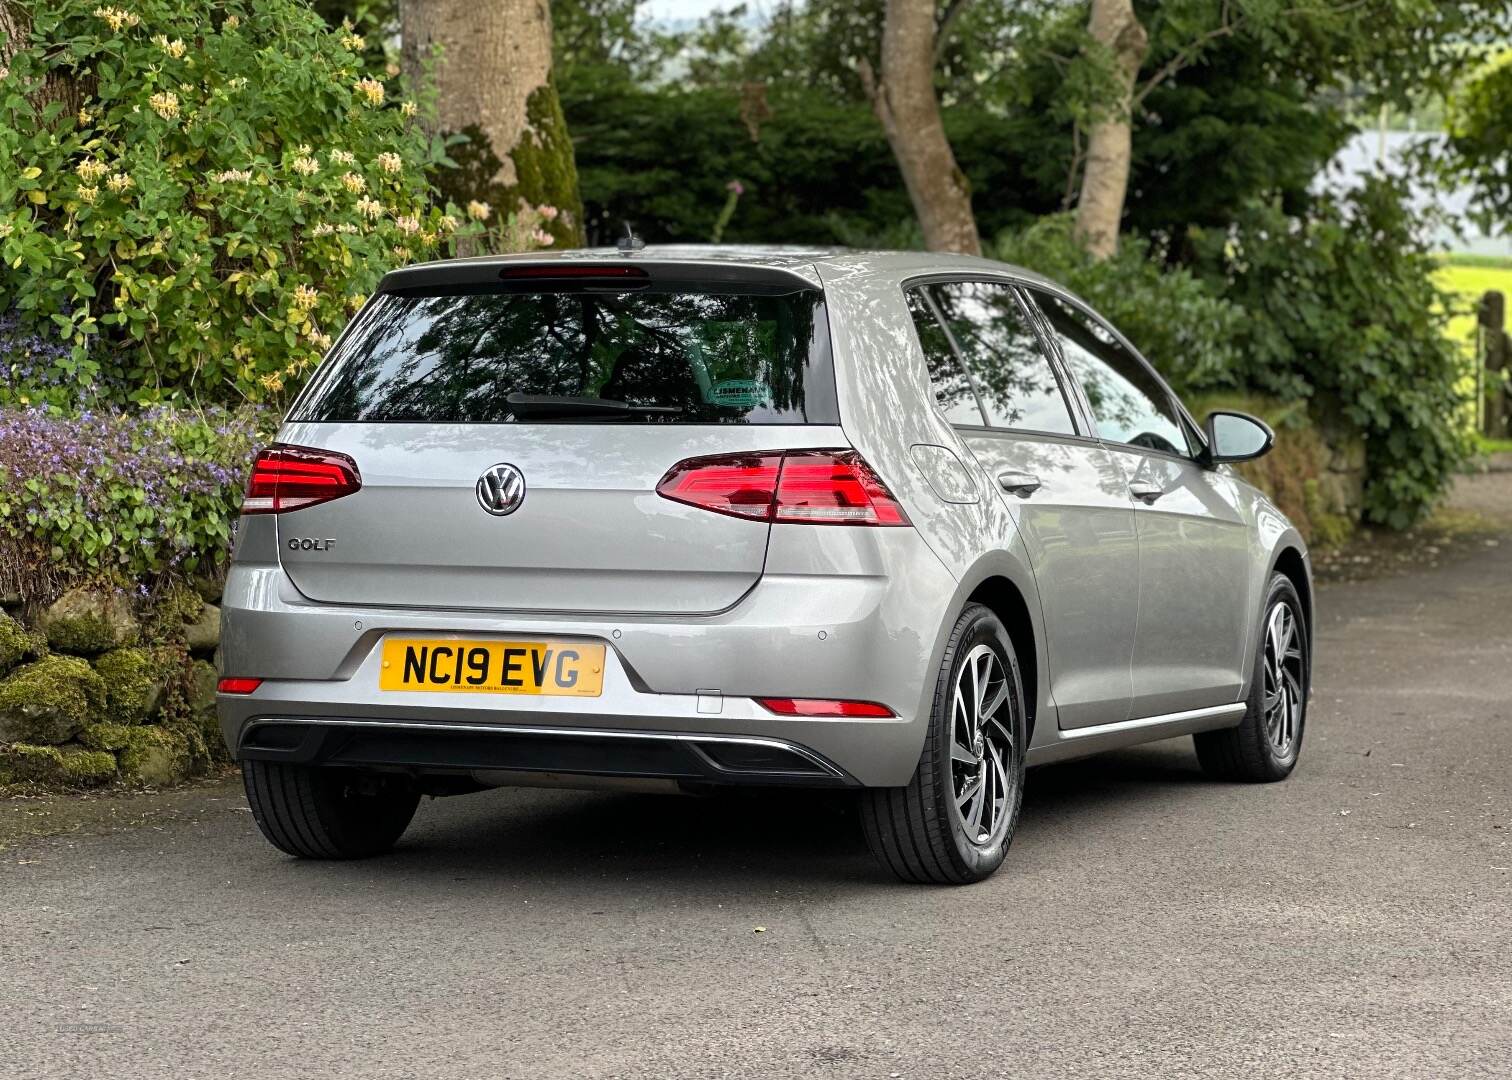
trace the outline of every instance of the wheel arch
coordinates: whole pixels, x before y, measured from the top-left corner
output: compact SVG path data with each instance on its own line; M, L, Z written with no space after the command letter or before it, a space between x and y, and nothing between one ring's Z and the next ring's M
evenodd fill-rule
M1281 573L1291 581L1298 594L1302 607L1309 648L1313 639L1315 621L1312 579L1308 562L1299 538L1292 542L1284 542L1279 546L1271 561L1271 574Z
M943 640L967 604L979 603L993 611L1007 630L1017 658L1024 692L1028 743L1032 745L1038 720L1051 709L1046 667L1046 653L1039 594L1031 573L1014 559L988 557L976 564L961 579L944 628L934 667L938 669L938 656L943 653Z

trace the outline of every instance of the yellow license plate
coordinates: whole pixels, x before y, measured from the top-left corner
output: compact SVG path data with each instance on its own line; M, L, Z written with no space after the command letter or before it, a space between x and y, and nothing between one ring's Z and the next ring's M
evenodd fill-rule
M605 658L604 645L555 642L486 641L462 639L388 639L383 643L379 687L386 691L460 692L593 697L601 696Z

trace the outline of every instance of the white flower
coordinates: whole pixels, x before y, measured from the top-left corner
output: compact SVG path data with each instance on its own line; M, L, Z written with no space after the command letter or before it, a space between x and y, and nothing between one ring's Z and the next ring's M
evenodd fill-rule
M341 182L343 186L348 192L354 193L359 193L365 190L365 180L359 174L349 171L341 176Z
M136 14L119 8L109 7L99 7L94 10L93 14L105 21L112 31L119 31L124 28L133 28L140 24L140 18Z
M370 77L366 77L353 84L353 88L371 107L376 107L382 104L385 98L385 91L381 82Z
M377 155L376 159L377 163L384 172L392 174L401 172L403 165L403 160L397 153L389 152L384 152Z
M311 176L318 172L320 167L319 163L314 157L302 155L295 158L291 164L291 168L297 173L304 176Z
M152 42L169 56L175 59L181 59L187 51L185 43L180 39L169 40L165 35L159 34L152 37Z
M491 216L492 208L488 203L477 200L472 200L467 204L466 211L469 218L479 221L485 221Z
M103 177L109 170L105 163L92 159L87 159L76 165L75 172L84 183L92 183Z
M172 91L164 91L152 95L149 99L149 106L165 120L177 119L179 112L179 98Z
M394 223L398 231L407 235L414 235L420 231L420 224L417 215L397 216Z
M371 219L376 219L382 216L383 210L382 204L369 197L365 196L357 201L356 208L359 213Z

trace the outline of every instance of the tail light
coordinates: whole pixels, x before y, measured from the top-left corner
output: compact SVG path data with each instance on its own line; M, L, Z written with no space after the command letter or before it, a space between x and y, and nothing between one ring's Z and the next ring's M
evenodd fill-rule
M347 455L330 451L279 444L260 451L255 458L241 509L242 514L279 514L330 501L360 490L361 481L355 461Z
M787 698L755 698L757 702L773 713L784 716L827 718L891 718L896 714L887 706L871 702L842 700Z
M218 680L217 689L220 693L236 695L245 695L254 692L261 684L263 680L259 678L247 677L223 677Z
M802 450L768 454L726 455L686 459L673 467L657 486L658 494L670 500L737 517L767 522L875 526L908 526L906 514L877 475L855 450Z

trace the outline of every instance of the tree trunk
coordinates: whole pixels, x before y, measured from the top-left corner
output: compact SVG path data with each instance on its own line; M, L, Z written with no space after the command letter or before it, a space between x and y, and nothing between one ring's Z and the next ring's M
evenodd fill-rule
M959 167L945 133L933 81L935 60L936 6L933 0L887 0L882 40L880 82L874 78L868 64L861 64L861 75L876 114L881 123L900 168L929 250L980 255L980 240L971 205L969 181Z
M92 77L71 78L67 73L55 70L47 74L40 88L29 97L30 103L39 113L51 102L62 102L62 116L75 115L91 95L94 85ZM31 28L31 20L26 10L14 0L0 0L0 48L0 68L9 68L13 56L27 44Z
M517 210L521 198L533 206L552 206L562 213L547 225L559 246L582 243L582 211L575 160L557 92L551 78L553 44L549 0L401 0L402 60L410 86L434 85L437 93L435 123L438 132L465 134L470 141L449 151L460 167L437 178L442 191L462 205L474 199L488 203L501 215Z
M1118 251L1118 236L1127 194L1132 152L1132 118L1134 86L1149 47L1147 34L1136 17L1130 0L1092 0L1089 32L1094 41L1111 53L1116 92L1091 125L1088 136L1085 165L1077 209L1075 232L1086 251L1096 259L1109 258Z

